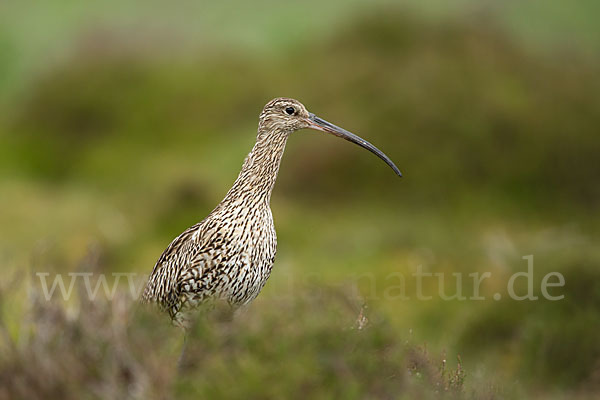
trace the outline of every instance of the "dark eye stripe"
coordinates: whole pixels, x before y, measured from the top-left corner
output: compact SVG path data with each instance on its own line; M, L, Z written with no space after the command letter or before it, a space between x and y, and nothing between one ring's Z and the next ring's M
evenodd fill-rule
M289 115L291 115L295 113L295 109L292 107L287 107L285 110L285 112Z

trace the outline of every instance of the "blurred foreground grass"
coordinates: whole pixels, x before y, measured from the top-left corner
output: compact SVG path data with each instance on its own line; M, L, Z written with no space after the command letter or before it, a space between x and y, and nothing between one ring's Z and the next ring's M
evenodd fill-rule
M374 318L342 290L325 287L304 289L300 297L274 301L259 300L256 306L232 316L228 310L215 311L197 324L190 335L180 367L177 360L182 344L182 333L155 314L136 306L126 292L119 292L112 301L98 300L91 302L81 296L67 309L61 302L46 302L41 293L31 292L29 308L17 340L2 330L3 362L0 366L0 398L48 399L125 398L161 399L166 398L299 398L436 398L445 394L449 398L463 398L464 371L458 363L429 355L425 349L398 338L394 330L381 318Z
M124 393L186 396L287 398L309 393L311 397L404 398L435 396L451 383L438 373L443 353L452 371L458 354L467 376L458 396L477 398L493 397L593 398L600 385L600 272L599 225L600 179L600 101L599 60L576 54L530 54L485 19L434 24L410 17L398 9L359 16L330 35L275 54L255 56L230 49L209 49L201 54L159 57L168 45L152 49L101 31L82 37L66 61L48 70L16 101L0 113L0 188L3 198L0 220L2 271L6 277L31 274L34 291L39 289L36 272L62 273L77 271L91 244L102 251L95 271L149 273L158 255L175 235L207 214L228 189L253 143L258 112L269 98L284 95L300 98L312 111L372 141L392 157L406 176L400 181L376 158L326 135L299 132L290 139L272 203L280 244L274 273L257 302L233 322L208 321L199 328L187 369L177 377L174 368L180 337L161 320L130 315L131 301L97 302L65 305L28 300L22 286L2 290L4 338L0 368L5 397L119 397ZM454 291L452 273L492 272L480 290L486 301L415 300L414 281L406 279L407 301L391 294L395 273L409 277L419 265L431 273L444 273L449 294ZM522 256L535 256L534 286L537 294L544 274L557 270L565 275L564 301L515 301L505 298L509 275L527 268ZM372 324L365 330L352 329L364 301ZM418 362L419 373L409 377L417 347L426 346L433 355ZM437 295L435 279L424 287L426 294ZM339 292L354 305L343 308Z

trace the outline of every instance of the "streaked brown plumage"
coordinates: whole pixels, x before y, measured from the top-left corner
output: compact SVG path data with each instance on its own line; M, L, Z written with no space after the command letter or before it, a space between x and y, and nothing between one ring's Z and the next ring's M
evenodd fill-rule
M323 120L308 112L299 101L287 98L278 98L267 103L260 115L256 144L246 158L239 176L223 200L204 220L189 228L173 240L157 261L143 293L142 302L156 302L177 323L185 325L187 313L204 301L211 299L224 299L234 307L249 303L256 297L265 284L271 272L276 252L276 235L269 203L286 143L290 134L297 130L309 128L325 131L355 143L379 156L401 177L400 171L384 154L369 143L355 135Z

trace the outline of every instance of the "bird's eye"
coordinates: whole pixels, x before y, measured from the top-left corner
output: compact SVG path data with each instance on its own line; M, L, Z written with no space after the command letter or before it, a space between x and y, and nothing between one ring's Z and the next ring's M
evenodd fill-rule
M292 107L287 107L285 110L285 112L289 115L291 115L295 113L295 109Z

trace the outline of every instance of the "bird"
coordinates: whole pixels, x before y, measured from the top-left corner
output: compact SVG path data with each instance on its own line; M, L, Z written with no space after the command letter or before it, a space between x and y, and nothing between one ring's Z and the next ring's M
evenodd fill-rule
M310 113L302 103L295 99L280 97L269 101L260 113L256 143L245 159L240 173L232 186L223 199L206 218L187 229L173 240L158 259L144 289L141 301L158 305L161 310L168 313L173 323L184 328L189 327L193 312L202 304L222 299L234 309L248 304L255 299L269 278L275 261L277 240L270 204L271 195L278 174L283 153L288 139L294 132L307 128L322 131L352 142L376 155L389 165L398 176L402 176L401 172L385 154L369 142L352 133Z

